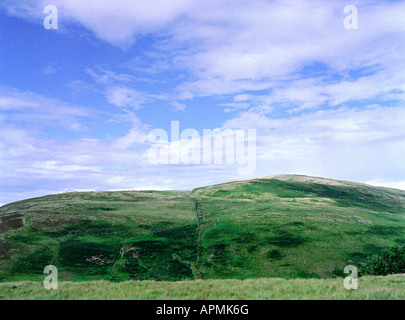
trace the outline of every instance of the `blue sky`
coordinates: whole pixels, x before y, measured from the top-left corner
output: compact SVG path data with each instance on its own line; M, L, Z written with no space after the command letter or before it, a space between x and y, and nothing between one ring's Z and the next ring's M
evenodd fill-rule
M220 0L216 1L168 0L82 0L22 1L0 0L0 204L31 197L60 192L83 190L157 189L186 189L236 179L287 173L293 173L356 181L405 189L405 94L405 1L320 1ZM202 129L256 129L256 170L248 176L239 176L236 165L151 165L146 154L151 146L147 138L151 130L160 128L169 132L172 121L180 121L180 129L193 128L202 134ZM45 6L50 4L58 7L58 30L46 30L43 25ZM344 7L350 4L358 8L358 29L346 30Z

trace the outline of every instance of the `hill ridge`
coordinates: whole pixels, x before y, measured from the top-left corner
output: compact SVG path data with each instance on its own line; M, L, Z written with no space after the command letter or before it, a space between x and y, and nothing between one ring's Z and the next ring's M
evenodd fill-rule
M290 180L288 179L296 180L304 182L313 182L318 183L322 182L326 184L329 182L329 184L342 185L361 185L370 187L375 188L387 189L399 191L405 194L405 190L394 188L382 186L377 186L362 182L346 180L327 178L315 176L306 175L298 174L276 174L274 175L262 176L250 178L242 179L229 180L221 183L217 183L209 186L197 187L193 189L203 188L221 185L238 182L247 182L257 180L268 180L272 179L279 180Z

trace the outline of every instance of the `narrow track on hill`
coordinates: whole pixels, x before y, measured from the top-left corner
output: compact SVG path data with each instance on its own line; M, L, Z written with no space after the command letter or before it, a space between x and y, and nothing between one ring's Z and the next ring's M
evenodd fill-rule
M200 258L201 231L200 218L198 212L198 204L196 200L187 194L183 193L177 192L179 195L184 196L190 199L194 204L194 211L196 216L197 222L198 232L196 250L197 248L196 266L198 266ZM115 264L120 260L123 258L119 259L118 258L123 246L126 242L134 241L135 240L139 240L145 237L148 237L148 235L144 236L142 236L129 239L121 239L116 252L113 258L110 269L106 277L105 276L105 280L108 280L112 273L113 273ZM157 232L170 230L176 228L169 227L167 228L162 228Z
M105 280L109 280L108 279L114 269L114 266L120 251L121 251L122 243L123 245L124 240L121 240L119 244L119 247L115 254L109 271L105 279Z
M200 219L197 206L198 206L197 201L189 195L184 193L180 193L179 191L179 194L183 195L190 199L194 204L194 211L196 216L197 222L198 231L197 242L197 247L196 245L197 250L196 265L200 264L199 263L200 257L200 253L201 235L201 230Z
M197 202L191 196L190 199L194 202L195 208L195 212L197 220L198 231L197 246L197 265L199 264L200 252L201 235L201 231L200 220L197 207Z

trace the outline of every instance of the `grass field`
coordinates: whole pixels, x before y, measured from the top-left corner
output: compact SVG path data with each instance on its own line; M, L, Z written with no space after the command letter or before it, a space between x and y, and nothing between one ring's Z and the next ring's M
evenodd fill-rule
M140 300L255 300L277 299L290 300L329 300L333 299L344 300L401 300L405 299L405 275L393 275L384 277L365 277L359 279L359 288L355 290L345 290L342 279L287 279L273 278L242 280L194 280L171 282L139 281L130 281L115 283L102 281L84 282L63 282L59 284L58 290L45 290L40 282L0 283L0 299L80 300L108 299L119 300L127 299Z
M341 282L345 265L359 266L386 247L405 244L405 191L375 187L357 183L301 176L286 175L226 183L197 189L190 192L158 191L87 192L62 194L16 202L0 208L0 296L9 296L8 283L28 281L28 288L35 290L36 283L44 280L43 269L47 264L58 267L59 280L68 292L80 287L82 282L91 287L102 284L113 291L121 285L133 287L148 285L151 289L163 283L162 288L178 285L185 288L189 286L204 286L204 282L187 282L187 280L203 279L208 281L228 279L232 282L219 282L218 288L236 285L255 285L278 278L291 279L297 282L284 282L281 288L309 278L314 284ZM379 289L378 281L391 285L398 283L379 279L367 281L376 285L369 290L385 291L384 286ZM348 294L340 289L332 294L337 297ZM129 280L152 280L157 282L127 282ZM64 289L54 294L65 294ZM200 224L198 229L196 207ZM235 280L248 280L253 282L239 282ZM11 285L22 288L19 283ZM102 288L95 290L101 294Z

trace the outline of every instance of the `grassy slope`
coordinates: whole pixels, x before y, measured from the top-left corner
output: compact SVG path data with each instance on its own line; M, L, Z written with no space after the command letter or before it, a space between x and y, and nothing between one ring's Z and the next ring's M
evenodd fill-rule
M30 280L41 279L44 266L50 264L58 266L60 280L91 280L116 278L121 280L132 279L178 280L192 278L192 265L196 259L196 251L195 247L197 234L196 223L192 201L183 195L172 192L94 192L92 193L70 193L17 202L0 208L2 232L0 236L1 247L0 258L0 278L4 280Z
M345 290L342 279L294 279L288 280L277 278L242 280L229 279L225 280L203 280L168 282L140 281L130 281L114 283L104 281L88 282L64 282L59 284L58 290L45 290L40 282L0 283L0 299L36 299L47 300L66 299L71 300L104 299L167 300L184 300L188 299L207 300L213 299L224 300L236 299L240 300L267 299L291 299L295 300L304 299L352 299L366 299L401 300L405 299L404 287L405 283L405 275L393 275L385 277L366 277L359 279L359 288L355 290Z
M227 278L242 279L272 277L303 278L340 276L346 264L359 264L384 247L405 243L405 192L359 184L298 176L279 176L269 178L235 182L195 189L190 195L197 201L202 233L199 264L196 266L196 249L197 233L194 203L184 194L176 192L103 192L63 194L17 202L0 208L0 281L43 280L42 272L45 265L52 264L58 267L60 281L151 279L168 281L198 278Z
M278 176L267 178L232 182L194 190L191 195L198 203L202 228L202 241L200 270L209 278L237 278L242 279L274 276L308 278L329 277L337 275L343 276L343 267L349 264L358 265L385 247L405 243L405 192L391 189L373 187L361 184L300 176Z

